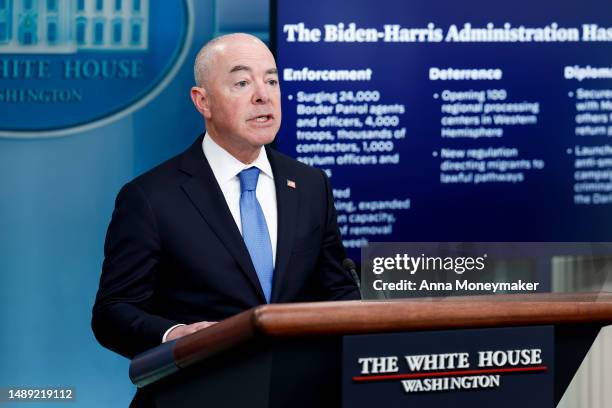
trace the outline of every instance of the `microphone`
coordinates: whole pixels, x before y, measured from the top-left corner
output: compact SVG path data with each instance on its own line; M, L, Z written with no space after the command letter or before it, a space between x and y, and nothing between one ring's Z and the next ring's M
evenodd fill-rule
M349 258L345 258L342 263L343 268L348 271L358 288L360 295L361 299L363 296L361 290L361 282L358 275L356 271L356 266L353 260Z

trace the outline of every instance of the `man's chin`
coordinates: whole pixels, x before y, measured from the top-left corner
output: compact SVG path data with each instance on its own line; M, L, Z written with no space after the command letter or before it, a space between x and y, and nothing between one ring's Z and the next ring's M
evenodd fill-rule
M275 131L263 132L257 132L250 137L250 139L253 143L252 144L256 146L261 146L269 144L273 142L275 138L278 131L279 130L273 130Z

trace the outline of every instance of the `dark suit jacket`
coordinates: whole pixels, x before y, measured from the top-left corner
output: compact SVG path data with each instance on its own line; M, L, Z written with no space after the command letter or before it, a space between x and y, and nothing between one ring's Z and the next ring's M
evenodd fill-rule
M106 347L128 358L160 344L165 331L174 324L221 320L266 302L245 244L202 150L202 135L189 149L125 185L118 194L104 249L105 255L99 289L93 310L92 328L99 342ZM330 184L324 172L307 166L271 149L267 149L276 187L278 218L278 243L271 299L272 303L344 299L357 299L359 295L355 284L343 269L341 263L345 256L337 226ZM287 180L295 181L295 189L287 185Z

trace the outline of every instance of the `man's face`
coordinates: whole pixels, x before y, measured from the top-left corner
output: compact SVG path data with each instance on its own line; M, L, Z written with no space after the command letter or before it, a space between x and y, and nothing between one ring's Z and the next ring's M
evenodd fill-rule
M269 50L261 42L248 38L234 38L219 44L211 64L207 90L207 108L204 113L209 130L218 138L238 150L247 150L260 147L273 141L279 129L281 121L280 91L275 61Z

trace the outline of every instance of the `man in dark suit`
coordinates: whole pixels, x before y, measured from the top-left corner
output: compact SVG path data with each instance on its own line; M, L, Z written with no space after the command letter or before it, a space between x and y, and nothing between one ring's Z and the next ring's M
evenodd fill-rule
M128 183L120 191L106 237L103 270L93 312L92 327L100 344L129 358L161 343L192 333L218 321L260 304L359 298L357 287L341 264L345 256L337 226L330 184L324 172L304 165L265 146L274 140L281 123L280 92L275 61L267 47L255 37L243 33L216 38L201 49L195 64L196 86L190 91L193 102L206 121L206 133L184 152Z

